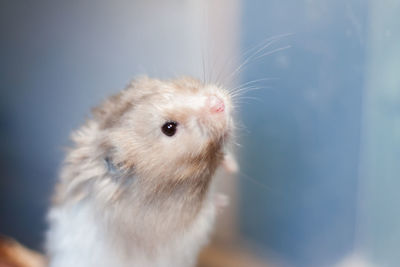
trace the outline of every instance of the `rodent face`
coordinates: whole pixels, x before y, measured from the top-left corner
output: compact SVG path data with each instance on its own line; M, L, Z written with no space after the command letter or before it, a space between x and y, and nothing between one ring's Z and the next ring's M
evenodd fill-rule
M232 105L228 92L214 85L203 85L199 81L187 78L166 82L145 78L132 83L131 87L126 89L119 98L124 104L120 103L120 109L124 109L117 123L109 131L105 131L110 144L114 150L113 161L121 166L132 169L140 176L150 179L158 179L178 181L198 177L205 174L211 175L222 158L223 148L231 133L233 125L232 114ZM129 107L122 108L123 104Z

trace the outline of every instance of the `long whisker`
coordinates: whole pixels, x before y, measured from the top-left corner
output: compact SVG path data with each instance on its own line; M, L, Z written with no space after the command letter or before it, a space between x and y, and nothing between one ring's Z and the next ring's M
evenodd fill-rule
M273 80L278 78L260 78L262 79L258 79L246 82L239 85L238 86L231 89L230 90L231 92L235 92L235 90L239 89L248 85L252 85L251 84L263 81L268 81Z
M273 50L263 54L255 58L254 59L256 60L263 57L267 56L280 51L286 50L292 47L289 45L279 48Z
M285 34L278 35L270 37L269 37L263 40L258 44L254 46L249 48L244 52L242 53L240 57L245 58L246 58L245 62L243 62L235 69L233 71L228 77L227 76L225 82L232 82L233 79L236 74L240 72L240 70L245 66L241 66L241 65L245 65L249 62L250 62L252 58L263 51L275 42L285 37L292 35L291 33L287 33ZM232 61L237 60L237 57L231 57L225 56L226 60L224 60L224 64L221 65L226 67L226 68L220 68L220 70L217 74L216 79L217 77L216 82L219 81L222 75L225 71L227 66L229 66L234 62Z
M264 44L260 47L254 52L253 51L258 47L253 48L246 52L243 56L246 56L247 54L251 54L229 75L227 80L231 79L235 75L243 69L251 60L260 58L259 54L267 48L281 39L287 36L292 35L290 34L283 34L285 35L281 35L271 38L267 39L267 43ZM272 53L267 52L264 56L271 54ZM276 52L280 50L275 51Z
M234 98L239 97L237 96L242 96L246 93L252 91L260 90L265 89L270 89L274 87L270 86L264 86L260 87L254 86L251 86L247 87L241 88L230 94L231 97Z
M202 52L202 62L203 78L203 84L206 84L205 74L206 70L205 72L205 66L204 51L204 43L203 41Z
M268 43L272 41L279 40L292 35L294 34L290 33L286 33L284 34L277 35L270 37L266 38L257 45L246 50L243 54L243 56L245 56L255 50L266 45Z
M257 180L246 174L242 171L239 171L239 175L237 176L247 179L249 181L250 181L259 188L260 188L269 192L273 192L275 193L282 194L282 192L276 190Z
M262 99L253 97L251 97L235 102L238 104L236 105L242 106L244 104L250 104L254 101L256 101L262 104L263 103ZM250 101L245 101L247 100L252 100Z
M253 54L248 57L228 76L227 80L229 80L231 79L245 67L254 57L264 49L268 48L271 45L276 41L274 40L269 42L262 47Z
M244 88L245 90L236 93L231 95L231 97L233 101L244 96L244 93L257 90L264 89L260 87L247 87L249 88Z

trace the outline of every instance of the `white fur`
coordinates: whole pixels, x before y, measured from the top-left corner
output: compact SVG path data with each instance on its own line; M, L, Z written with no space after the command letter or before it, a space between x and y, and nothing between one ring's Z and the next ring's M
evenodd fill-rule
M156 253L150 257L141 251L140 244L131 243L129 256L123 255L111 241L108 237L108 231L102 227L102 223L95 221L95 212L91 203L86 202L82 202L76 205L66 205L50 210L49 217L51 227L48 233L47 247L50 259L49 266L54 267L126 267L130 266L147 267L182 267L195 266L197 255L200 249L207 241L208 236L213 224L215 216L215 207L213 201L206 201L206 202L193 224L182 235L178 235L171 239L167 246L157 248L157 242L155 239Z

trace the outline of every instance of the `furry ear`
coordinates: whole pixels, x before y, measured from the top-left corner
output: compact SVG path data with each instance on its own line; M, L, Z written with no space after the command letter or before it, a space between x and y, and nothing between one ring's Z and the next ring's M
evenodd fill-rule
M136 79L132 80L128 86L123 90L116 94L109 97L100 105L92 109L92 113L95 120L99 122L102 129L112 127L121 117L125 112L133 107L135 101L133 100L140 98L144 94L151 93L151 90L146 90L144 93L143 90L136 90L138 86L146 88L153 86L162 84L162 82L158 80L151 79L146 76L143 76ZM131 93L127 94L127 91L132 91L133 89L135 93Z
M95 120L99 122L101 129L112 127L119 119L128 109L132 108L133 104L128 98L124 97L125 90L112 96L107 99L99 106L92 109L92 113Z
M225 156L224 154L224 160L223 158L222 164L223 168L229 173L237 173L239 170L239 166L236 160L231 152L226 152Z

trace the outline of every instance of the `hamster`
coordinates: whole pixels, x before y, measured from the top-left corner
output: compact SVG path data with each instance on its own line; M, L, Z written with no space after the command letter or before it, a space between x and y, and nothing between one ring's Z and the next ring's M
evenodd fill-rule
M218 166L223 165L229 171L237 171L237 165L227 149L234 128L232 100L228 91L216 85L205 84L189 77L166 81L143 77L133 81L126 89L108 99L93 111L93 116L78 130L71 135L74 145L67 154L54 195L53 203L48 215L49 224L46 245L50 267L123 267L127 266L152 267L186 267L195 265L199 250L206 244L215 219L218 203L212 189L212 178Z

